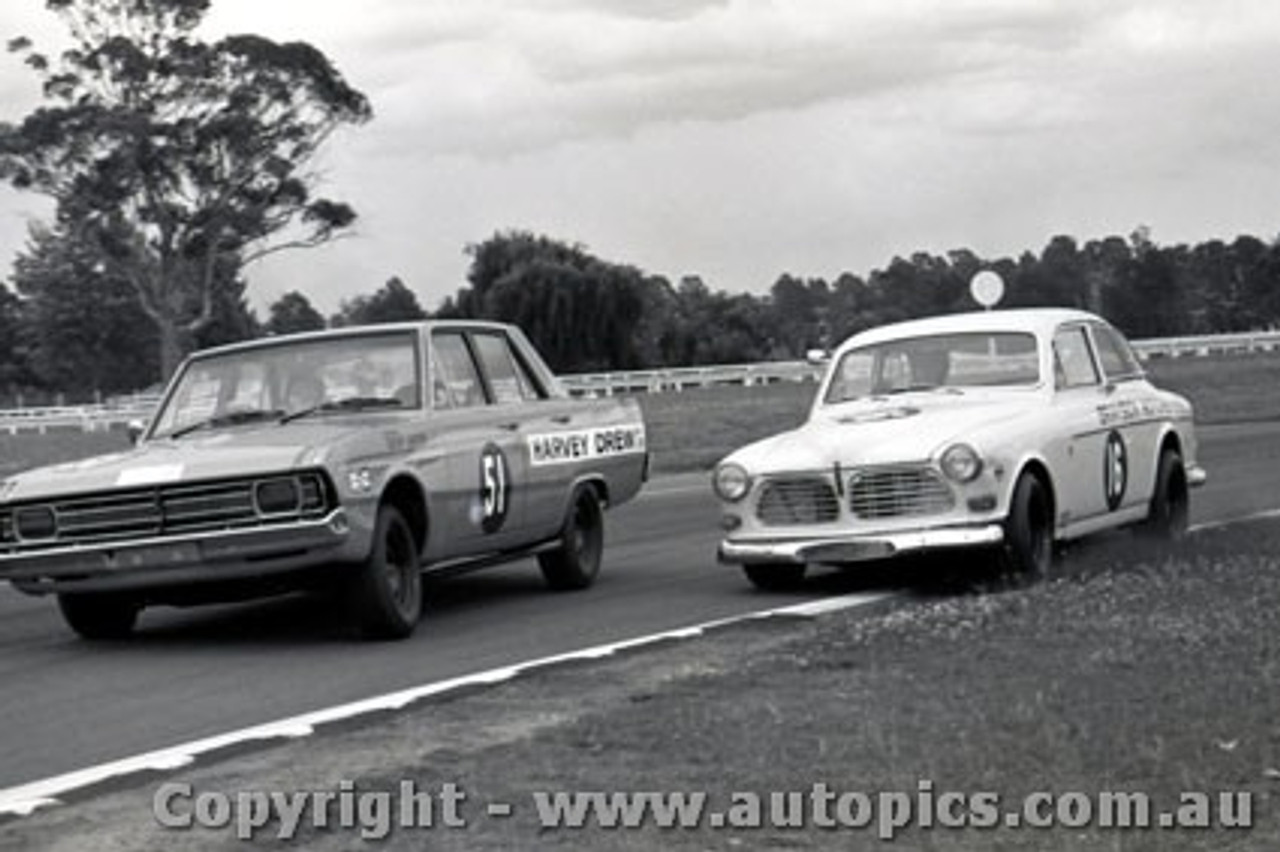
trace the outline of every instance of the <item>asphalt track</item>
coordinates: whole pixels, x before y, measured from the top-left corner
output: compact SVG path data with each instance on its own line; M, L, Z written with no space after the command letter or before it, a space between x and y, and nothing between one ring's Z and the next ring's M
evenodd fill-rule
M610 514L605 568L597 585L586 593L547 593L532 560L438 583L432 587L426 617L411 640L385 644L355 642L320 601L300 598L185 610L147 610L135 639L121 643L90 644L76 639L63 624L52 601L0 589L0 790L73 770L373 696L526 661L849 591L843 581L819 578L799 594L766 594L752 590L736 570L716 565L717 514L703 474L655 479L640 499ZM1210 483L1193 494L1193 523L1203 524L1238 518L1280 507L1280 423L1266 422L1201 428L1201 460L1210 472Z

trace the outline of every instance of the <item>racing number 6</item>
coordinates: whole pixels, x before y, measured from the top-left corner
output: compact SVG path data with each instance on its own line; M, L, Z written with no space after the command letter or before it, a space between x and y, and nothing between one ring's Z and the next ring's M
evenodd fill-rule
M504 454L496 444L487 444L482 451L480 462L481 486L482 529L487 533L493 533L502 527L507 513L510 485L509 468Z
M1104 465L1104 492L1108 510L1115 511L1122 502L1127 484L1127 456L1125 444L1120 433L1113 430L1108 434L1105 448Z

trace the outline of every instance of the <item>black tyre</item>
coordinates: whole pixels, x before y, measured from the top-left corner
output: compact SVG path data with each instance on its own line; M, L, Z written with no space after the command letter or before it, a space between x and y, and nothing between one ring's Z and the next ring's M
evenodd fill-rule
M81 637L92 640L105 640L126 638L132 633L141 607L136 601L125 596L107 593L63 593L58 595L58 605L66 623Z
M801 587L806 573L806 565L789 563L760 563L743 565L743 571L747 578L756 588L766 591L792 591Z
M385 505L378 510L372 553L355 580L352 599L357 623L366 637L378 639L398 639L408 637L414 630L422 612L422 586L418 547L411 529L399 510L393 506Z
M1189 492L1185 470L1180 454L1172 448L1167 448L1161 454L1158 466L1155 486L1147 520L1138 528L1144 534L1167 541L1179 541L1186 535L1189 518Z
M558 544L555 549L539 554L538 559L545 581L551 589L559 591L584 589L592 585L600 569L604 540L604 522L602 506L594 488L584 485L578 487L572 498Z
M1016 483L1011 501L1009 515L1005 522L1004 541L1001 556L1005 571L1017 579L1028 581L1041 580L1050 575L1054 558L1052 509L1049 495L1045 486L1038 477L1030 473L1023 473Z

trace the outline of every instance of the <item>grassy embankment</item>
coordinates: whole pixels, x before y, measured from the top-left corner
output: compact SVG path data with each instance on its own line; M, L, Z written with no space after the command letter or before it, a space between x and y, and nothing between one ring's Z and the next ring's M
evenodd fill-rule
M748 442L798 425L804 420L816 386L808 383L784 383L747 388L731 386L687 390L683 392L638 396L646 416L657 473L709 468L719 457ZM1195 404L1198 422L1211 423L1280 418L1280 353L1260 353L1202 358L1158 359L1148 365L1157 385L1185 394ZM126 448L127 444L123 429L87 434L74 429L59 429L43 435L32 433L13 435L0 432L0 476L30 467Z

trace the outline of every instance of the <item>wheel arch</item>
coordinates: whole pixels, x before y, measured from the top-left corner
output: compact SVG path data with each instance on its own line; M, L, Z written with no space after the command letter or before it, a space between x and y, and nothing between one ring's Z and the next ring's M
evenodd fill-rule
M1171 425L1166 425L1160 438L1156 443L1156 456L1157 466L1159 459L1167 449L1171 449L1175 451L1185 460L1181 437L1176 429Z
M409 526L417 545L419 554L425 553L429 528L427 501L425 493L420 483L408 474L400 473L392 477L384 487L380 500L380 505L392 505L399 511Z
M1054 480L1047 464L1043 459L1036 456L1032 456L1023 460L1018 468L1017 473L1010 481L1009 490L1011 495L1019 479L1025 474L1033 475L1039 480L1046 493L1049 503L1049 512L1052 523L1054 539L1057 539L1058 523L1058 496Z
M1165 424L1159 438L1155 443L1155 451L1152 463L1152 495L1159 486L1161 460L1167 450L1172 450L1177 453L1184 467L1187 462L1186 453L1184 449L1183 440L1174 424Z
M603 507L608 507L610 501L609 486L606 478L602 473L594 472L577 477L571 484L566 494L565 507L567 512L573 494L581 487L587 487L592 489Z

